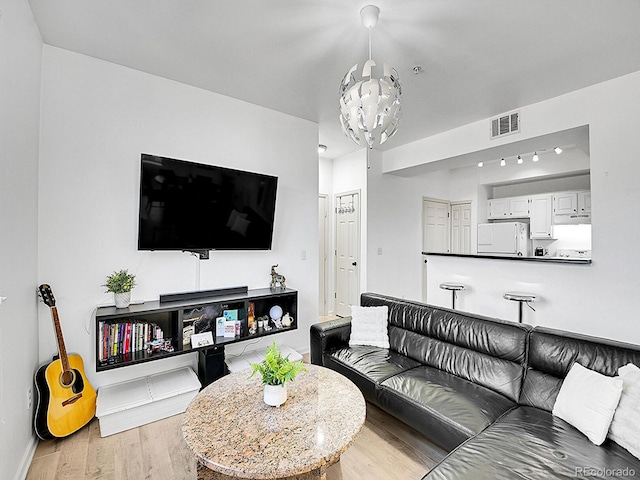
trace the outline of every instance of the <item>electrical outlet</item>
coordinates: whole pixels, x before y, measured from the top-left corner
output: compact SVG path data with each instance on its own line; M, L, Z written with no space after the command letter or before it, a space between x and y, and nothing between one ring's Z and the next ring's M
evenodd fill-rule
M31 409L32 408L33 396L33 392L31 386L29 389L28 387L26 399L27 401L27 409Z

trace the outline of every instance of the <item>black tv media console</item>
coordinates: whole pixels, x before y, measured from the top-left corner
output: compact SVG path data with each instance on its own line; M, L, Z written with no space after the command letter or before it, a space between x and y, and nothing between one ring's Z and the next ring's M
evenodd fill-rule
M269 288L248 290L245 286L208 292L204 296L200 291L189 294L164 296L160 300L131 305L127 308L99 307L96 313L96 372L194 352L199 352L199 377L204 386L224 375L224 346L230 344L297 329L297 290L278 288L274 291ZM231 311L240 324L234 337L216 335L215 318L222 315ZM207 325L206 318L213 318L214 322L195 333L212 331L213 344L194 348L187 337L194 331L189 327ZM272 321L257 328L259 318L267 318L273 306L279 306L284 314L288 313L293 322L288 326L275 327ZM156 342L154 348L146 348L156 333L164 340Z

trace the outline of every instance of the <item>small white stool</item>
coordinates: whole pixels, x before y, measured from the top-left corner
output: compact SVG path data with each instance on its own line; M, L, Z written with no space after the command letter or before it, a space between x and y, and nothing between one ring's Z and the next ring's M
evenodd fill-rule
M526 303L528 307L535 311L535 310L530 304L535 301L536 295L528 293L518 292L506 292L503 296L503 298L508 300L515 301L519 302L519 311L518 322L522 324L523 310L523 303Z
M452 292L452 309L456 310L455 309L456 292L461 291L466 289L466 285L458 283L444 282L446 283L440 283L439 288L446 290L448 290Z

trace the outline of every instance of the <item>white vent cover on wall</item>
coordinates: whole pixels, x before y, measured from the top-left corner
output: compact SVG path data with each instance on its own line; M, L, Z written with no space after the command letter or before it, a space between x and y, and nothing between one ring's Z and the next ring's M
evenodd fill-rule
M497 138L506 135L520 132L520 125L519 110L508 114L491 119L491 139Z

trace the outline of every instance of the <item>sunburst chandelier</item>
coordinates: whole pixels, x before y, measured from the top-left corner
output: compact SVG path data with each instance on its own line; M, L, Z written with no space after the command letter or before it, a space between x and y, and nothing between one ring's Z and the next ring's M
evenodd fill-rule
M401 118L401 87L397 70L383 62L382 72L371 57L371 30L377 24L380 12L379 8L373 5L369 5L362 8L360 13L363 25L368 29L369 37L369 57L360 72L357 64L352 67L343 78L340 87L340 113L339 118L342 129L345 135L358 145L366 144L370 149L375 145L383 144L396 133ZM379 78L374 78L374 73L379 73Z

